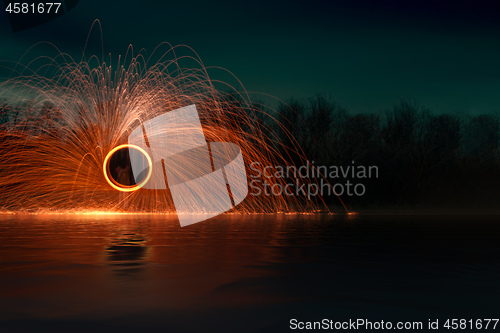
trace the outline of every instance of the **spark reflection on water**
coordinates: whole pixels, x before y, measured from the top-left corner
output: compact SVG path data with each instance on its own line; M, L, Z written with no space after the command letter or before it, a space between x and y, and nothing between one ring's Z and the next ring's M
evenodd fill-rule
M445 216L287 215L283 214L223 215L200 224L180 228L174 217L152 214L76 215L0 215L0 280L5 291L0 302L0 319L3 327L29 332L31 326L43 330L61 332L81 326L83 331L103 332L119 329L123 331L158 331L283 332L289 331L288 322L292 316L310 320L334 317L338 319L356 318L425 320L444 316L479 317L494 316L500 290L497 285L500 274L500 232L496 216Z

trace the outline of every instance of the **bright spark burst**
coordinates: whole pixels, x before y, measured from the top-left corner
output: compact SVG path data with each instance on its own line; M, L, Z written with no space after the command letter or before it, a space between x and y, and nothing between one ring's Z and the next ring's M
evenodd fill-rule
M116 63L100 61L94 56L88 61L76 61L62 53L53 58L47 58L44 64L36 67L16 65L10 79L0 84L0 98L9 98L14 95L24 97L24 103L6 106L3 111L8 113L9 122L2 125L0 132L0 207L8 211L104 213L120 211L119 193L108 184L103 175L103 163L106 156L112 149L127 142L128 133L148 120L169 111L193 104L197 105L207 141L234 142L240 146L247 167L252 162L259 162L261 166L286 163L286 156L282 156L272 129L280 126L272 116L273 111L251 101L243 87L236 88L226 85L228 92L216 89L215 85L222 82L212 81L198 56L187 47L171 47L153 64L142 55L119 57ZM236 208L238 212L314 211L318 204L295 197L279 196L248 196L246 200ZM143 212L173 212L174 208L169 191L141 189L127 194L128 210ZM179 48L190 51L194 55L178 57ZM285 182L285 179L267 179L269 184ZM196 66L182 67L181 61L188 60ZM274 121L272 127L265 119Z

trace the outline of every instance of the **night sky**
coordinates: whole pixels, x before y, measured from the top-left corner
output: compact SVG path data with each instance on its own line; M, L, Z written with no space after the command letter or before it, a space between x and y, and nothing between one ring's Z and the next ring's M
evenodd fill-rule
M81 0L74 8L64 15L42 25L14 33L3 10L0 16L0 60L18 60L30 46L40 41L52 42L63 51L79 57L93 21L98 18L102 24L104 52L117 56L125 53L130 43L136 51L143 48L150 52L161 42L189 45L198 53L206 66L218 66L226 68L237 76L248 91L264 93L286 100L292 97L309 97L319 93L328 95L352 112L375 112L390 108L402 98L410 98L438 113L500 113L500 3L496 1L371 1L352 0L340 1L297 0L291 1L258 0L244 1L92 1ZM92 33L87 53L101 54L101 41L97 33ZM30 55L49 53L45 47L38 47ZM256 94L252 98L268 100Z

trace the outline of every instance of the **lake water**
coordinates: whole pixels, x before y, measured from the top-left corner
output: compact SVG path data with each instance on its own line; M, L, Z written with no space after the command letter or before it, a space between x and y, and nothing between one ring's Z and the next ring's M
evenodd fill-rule
M409 320L427 323L428 319L465 318L500 318L500 225L498 216L276 215L225 215L181 229L175 217L147 215L0 215L0 332L290 332L290 320L311 321L327 318L340 321L360 318L389 321Z

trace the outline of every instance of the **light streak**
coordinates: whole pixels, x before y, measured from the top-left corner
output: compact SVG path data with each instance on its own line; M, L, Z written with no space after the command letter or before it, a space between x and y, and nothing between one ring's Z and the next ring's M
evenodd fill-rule
M143 187L149 180L151 178L153 165L150 157L145 150L135 145L129 144L123 144L112 149L106 156L103 163L103 173L104 177L110 186L119 191L128 192L132 192L137 190ZM148 172L146 178L141 182L139 184L128 186L120 184L113 179L110 175L109 164L109 160L112 155L117 151L121 149L125 149L131 148L135 149L139 151L146 157L148 164Z

